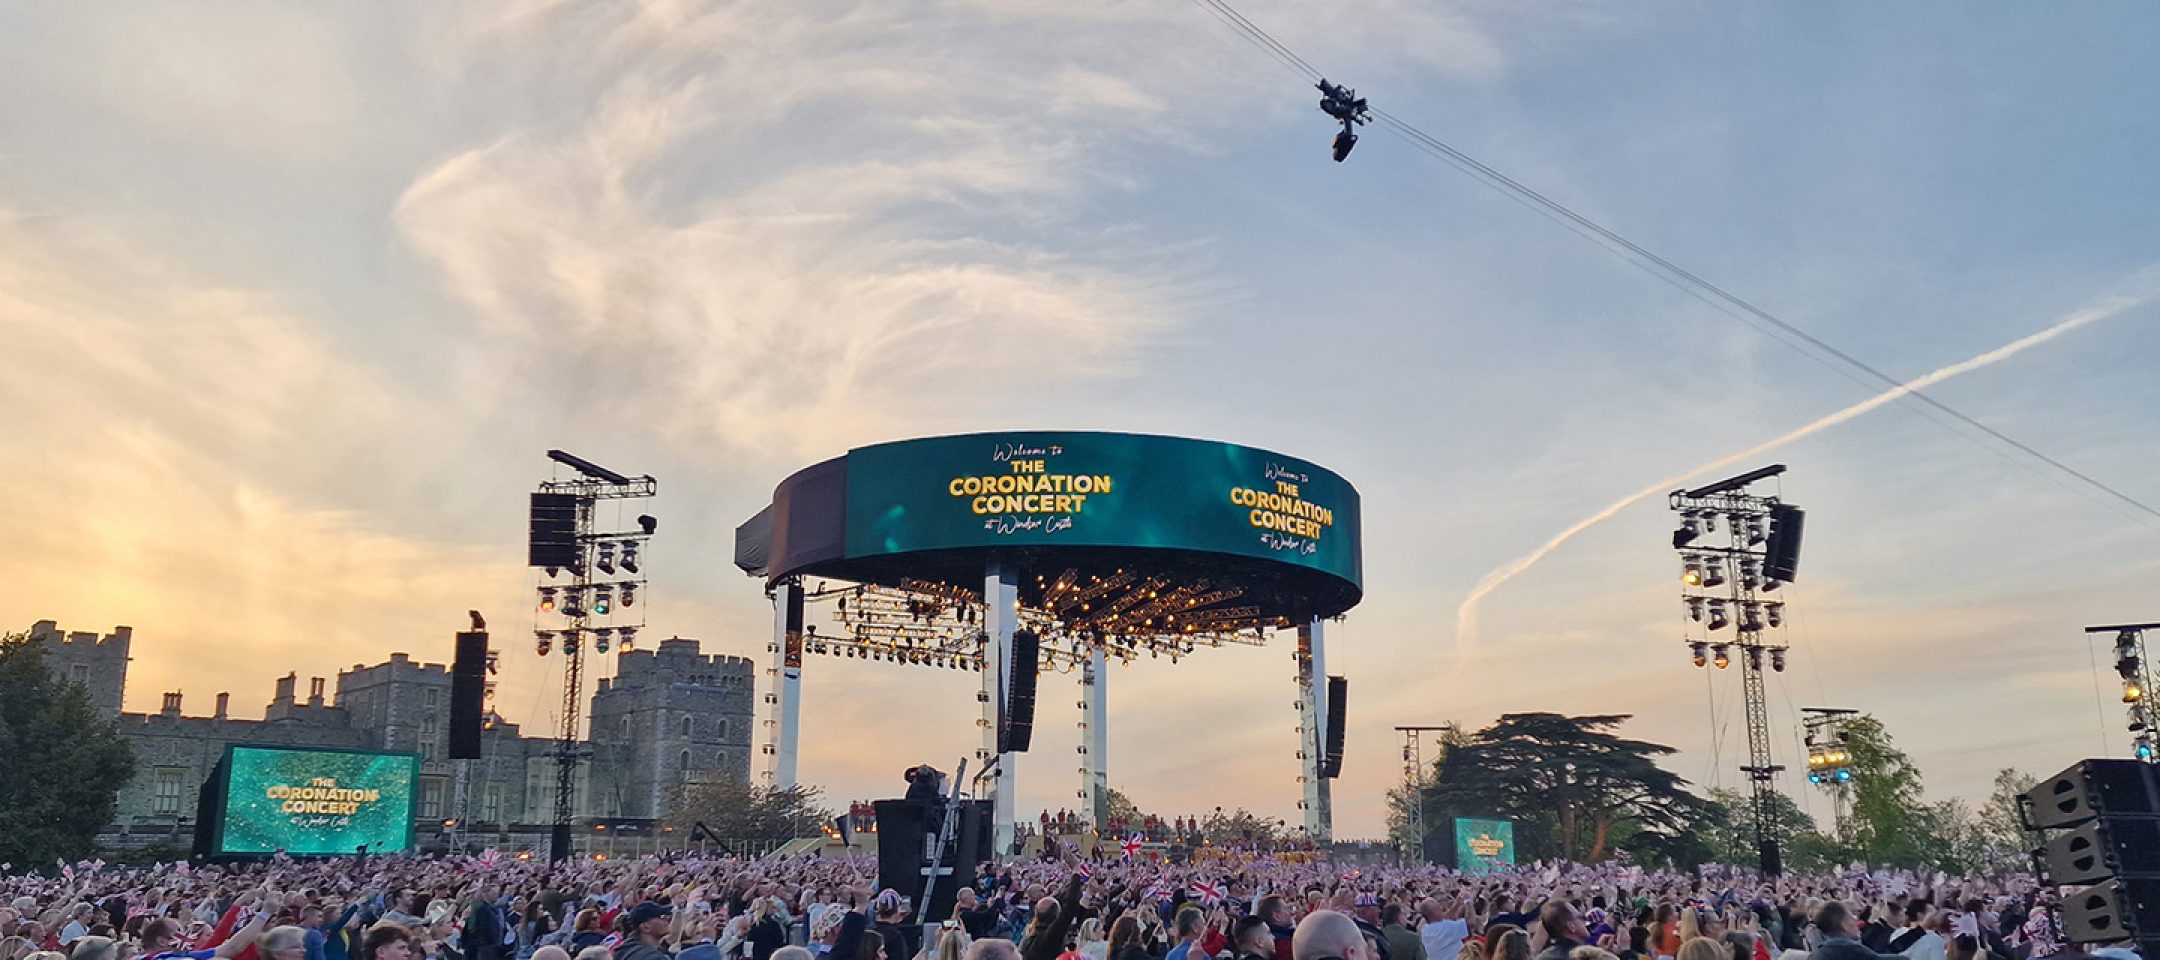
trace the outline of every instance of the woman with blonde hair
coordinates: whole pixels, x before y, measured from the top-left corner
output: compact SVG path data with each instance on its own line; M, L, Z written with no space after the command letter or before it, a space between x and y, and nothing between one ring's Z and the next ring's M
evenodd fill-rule
M1458 955L1458 960L1486 960L1486 950L1483 942L1476 938L1466 938L1461 944Z
M1108 960L1108 945L1103 933L1102 921L1096 917L1088 917L1080 923L1076 937L1077 952L1090 960Z

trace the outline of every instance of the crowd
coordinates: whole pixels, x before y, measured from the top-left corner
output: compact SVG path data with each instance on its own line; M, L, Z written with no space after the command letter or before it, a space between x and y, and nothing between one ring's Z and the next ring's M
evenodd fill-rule
M576 860L559 864L499 857L373 858L123 869L82 863L57 876L11 875L0 879L0 960L923 960L1866 960L1891 954L1918 960L2030 960L2075 957L2059 940L2044 891L2029 877L1919 875L1861 869L1768 878L1735 867L1662 872L1626 865L1533 865L1475 877L1435 867L1341 869L1328 863L1259 859L1180 866L1138 856L1086 861L1066 852L1030 860L980 866L949 915L916 919L907 895L874 889L875 861L861 856L739 860L682 854L627 861Z

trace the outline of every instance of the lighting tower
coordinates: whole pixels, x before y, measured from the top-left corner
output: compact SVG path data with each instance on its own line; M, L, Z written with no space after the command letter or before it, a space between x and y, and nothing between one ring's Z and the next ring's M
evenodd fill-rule
M2122 702L2127 705L2127 728L2132 737L2133 756L2148 763L2160 762L2156 753L2156 727L2160 727L2160 711L2150 702L2156 679L2144 645L2144 633L2148 630L2160 630L2160 623L2088 626L2085 633L2115 633L2114 665L2123 685Z
M1832 795L1834 821L1837 827L1837 835L1844 836L1848 791L1854 775L1851 765L1852 758L1843 731L1844 718L1858 714L1853 709L1809 707L1802 708L1809 783L1823 787Z
M655 531L657 521L650 515L638 515L636 530L596 530L599 501L648 499L656 495L656 481L652 476L629 477L556 449L547 451L548 458L576 470L577 478L545 481L532 496L529 565L542 569L546 576L537 590L541 624L535 628L535 648L543 657L559 646L565 665L561 718L556 749L557 785L549 856L558 861L569 858L576 796L576 769L591 753L580 737L585 646L589 638L594 653L605 655L613 644L630 651L644 622L641 602L647 582L642 573L642 549Z
M1423 747L1429 734L1453 734L1458 728L1453 723L1439 726L1398 726L1394 728L1404 736L1403 754L1405 787L1410 801L1410 817L1416 845L1413 854L1421 863L1425 858L1425 847L1428 836L1424 813L1423 790L1428 782L1430 773L1423 756Z
M1784 769L1774 761L1763 670L1784 671L1787 646L1781 637L1785 603L1774 595L1779 586L1795 579L1803 512L1774 496L1749 493L1749 485L1781 475L1787 469L1780 463L1702 487L1670 494L1670 506L1681 518L1671 543L1680 556L1686 640L1698 668L1713 661L1718 669L1728 668L1736 652L1740 660L1749 747L1748 763L1740 769L1749 777L1761 870L1768 874L1781 873L1782 861L1775 839L1773 798L1777 773Z

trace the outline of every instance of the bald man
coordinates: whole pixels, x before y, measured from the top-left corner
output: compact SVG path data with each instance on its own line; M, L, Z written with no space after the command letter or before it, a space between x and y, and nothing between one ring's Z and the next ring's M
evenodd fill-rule
M1374 950L1369 946L1362 931L1350 916L1333 910L1318 910L1309 914L1298 924L1292 939L1292 960L1377 960Z

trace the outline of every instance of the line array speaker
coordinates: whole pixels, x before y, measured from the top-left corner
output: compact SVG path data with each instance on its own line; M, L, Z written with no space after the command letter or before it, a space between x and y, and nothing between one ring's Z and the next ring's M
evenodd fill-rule
M576 536L578 499L575 495L554 493L532 493L530 499L528 565L532 567L570 567L575 565L577 558Z
M1325 732L1325 747L1320 773L1322 777L1332 779L1340 776L1343 759L1346 730L1346 707L1347 679L1340 676L1328 676L1327 681L1327 726Z
M1006 698L1000 718L999 753L1027 752L1031 744L1035 706L1040 646L1039 636L1031 631L1016 631L1011 637L1011 652L1006 679Z
M485 632L465 632L457 634L454 659L451 673L450 710L447 754L450 759L479 759L482 755L481 744L488 637Z
M1771 506L1765 553L1765 575L1778 581L1791 582L1795 579L1804 523L1804 510L1791 505L1780 503Z

